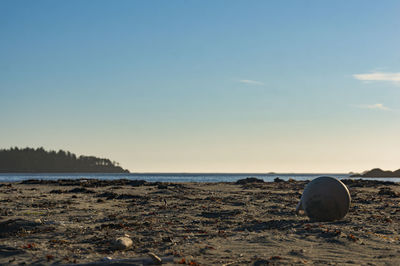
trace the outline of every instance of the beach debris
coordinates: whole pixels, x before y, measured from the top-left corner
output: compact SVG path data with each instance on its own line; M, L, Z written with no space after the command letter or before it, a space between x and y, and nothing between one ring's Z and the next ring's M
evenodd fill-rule
M161 183L157 185L157 188L160 189L167 189L168 188L168 184L165 184Z
M292 249L289 253L290 255L295 256L299 256L303 257L305 253L305 250L303 249Z
M317 221L333 221L342 219L347 213L349 209L351 200L350 194L345 184L344 184L339 180L333 177L323 176L313 180L306 186L296 209L296 214L298 214L300 210L304 210L305 214L312 220Z
M68 264L65 266L70 266L75 265L82 266L103 265L159 265L161 264L156 264L153 259L148 257L128 258L120 259L109 257L105 257L98 261L88 262L80 264L76 264L76 260L73 264ZM170 264L174 262L174 260L173 256L167 256L165 257L161 257L160 260L164 263L168 263Z
M133 244L133 242L130 238L125 236L126 237L120 237L115 239L112 243L112 245L113 249L122 250L130 248Z
M257 259L253 262L253 266L257 266L272 265L281 264L283 263L278 261L284 260L284 258L280 256L272 256L268 259L256 258Z
M32 230L41 225L41 223L35 220L36 221L32 221L16 218L18 219L12 219L1 222L0 223L0 237L3 236L8 236L19 232L24 231Z
M199 266L200 264L194 260L187 260L184 258L183 258L176 263L181 264L185 264L195 266Z
M48 262L54 259L54 256L50 254L48 254L47 253L46 258Z
M78 187L74 188L68 191L67 193L91 193L89 194L96 193L93 190L87 189L83 187Z
M167 236L168 237L162 237L162 242L167 242L172 243L173 241L171 237Z
M271 260L281 260L284 259L280 256L272 256L268 259Z
M286 182L284 180L278 177L277 176L274 180L275 183Z
M350 233L350 234L347 235L347 239L351 240L351 241L355 242L359 239L358 238L354 236L354 235Z
M265 259L256 259L258 260L254 261L253 266L261 266L270 265L270 261Z
M381 189L380 187L380 191L379 189L378 195L386 195L392 198L399 197L400 195L393 190L392 188L388 187L382 187Z
M375 187L373 188L380 186L399 186L400 184L396 182L390 181L375 180L355 179L342 179L341 181L349 187Z
M238 215L242 213L242 211L238 209L235 209L231 210L226 210L216 211L212 212L204 211L199 215L206 218L210 218L227 219L231 218L234 216Z
M25 245L21 245L21 248L26 249L34 249L36 245L35 243L28 243Z
M149 252L148 254L150 258L151 258L155 265L161 265L162 263L162 259L154 253L153 252Z
M245 264L243 263L246 261L242 260L238 260L234 261L223 264L221 265L224 266L239 265ZM242 255L244 254L239 254Z
M257 183L264 183L264 180L254 177L248 177L244 179L241 179L237 180L235 184L241 185L240 184Z

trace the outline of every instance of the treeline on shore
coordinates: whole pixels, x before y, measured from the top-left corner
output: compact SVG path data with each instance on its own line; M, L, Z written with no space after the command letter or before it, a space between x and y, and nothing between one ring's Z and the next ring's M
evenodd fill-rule
M374 168L374 169L367 171L361 174L354 174L350 177L369 177L373 178L380 177L400 177L400 169L399 169L395 171L386 171L379 168Z
M13 148L0 150L0 172L5 173L31 172L34 173L69 173L73 172L82 173L128 173L130 172L119 166L117 162L113 162L108 159L94 157L94 156L78 156L68 151L58 150L60 151L47 151L42 148L32 149L34 148L26 148L20 149L15 147Z

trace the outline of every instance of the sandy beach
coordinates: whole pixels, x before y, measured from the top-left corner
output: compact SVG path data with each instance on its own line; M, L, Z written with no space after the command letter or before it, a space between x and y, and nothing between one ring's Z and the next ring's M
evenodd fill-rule
M310 222L306 216L295 216L295 209L307 181L295 181L223 183L151 183L143 181L118 180L112 181L84 180L44 181L31 180L17 183L0 183L0 264L69 264L106 265L110 264L129 265L157 264L157 258L151 258L153 253L167 265L222 265L327 264L400 265L400 187L398 183L375 181L345 180L352 197L350 211L343 220L335 222ZM133 240L124 247L115 240L121 237Z

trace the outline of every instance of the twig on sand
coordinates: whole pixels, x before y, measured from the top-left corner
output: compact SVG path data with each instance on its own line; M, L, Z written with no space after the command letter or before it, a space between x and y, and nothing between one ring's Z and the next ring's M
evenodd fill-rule
M128 265L138 265L136 264L143 265L154 265L154 259L150 257L143 257L139 258L121 259L118 259L106 258L100 261L93 262L80 264L71 264L71 265L88 266L97 265L95 266L104 265L123 265L121 266ZM160 258L162 262L162 263L169 262L173 262L173 256L170 256L166 257L162 257Z
M221 265L224 266L228 266L241 263L245 262L245 260L238 260L231 262Z

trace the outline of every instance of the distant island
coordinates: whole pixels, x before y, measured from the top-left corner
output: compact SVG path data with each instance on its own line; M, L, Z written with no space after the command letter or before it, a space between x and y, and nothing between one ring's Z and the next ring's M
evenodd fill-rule
M379 168L374 168L374 169L367 171L366 171L361 174L354 174L350 176L353 177L369 177L373 178L386 177L395 177L400 178L400 169L399 169L395 171L385 171Z
M42 148L32 149L34 148L28 148L20 149L16 147L9 149L0 149L0 173L73 173L71 172L79 173L128 173L130 172L119 166L117 162L113 162L108 159L93 157L95 156L80 156L78 157L74 154L67 151L60 150L58 151L47 151Z

